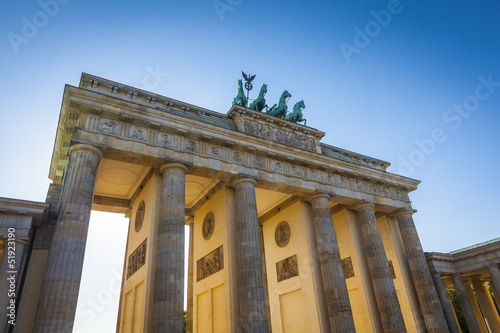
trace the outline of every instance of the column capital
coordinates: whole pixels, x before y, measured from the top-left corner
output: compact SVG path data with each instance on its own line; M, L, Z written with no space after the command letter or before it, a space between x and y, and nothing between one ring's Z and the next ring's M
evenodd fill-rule
M323 198L329 200L330 200L331 196L325 193L321 193L317 192L305 198L305 201L311 202L317 199Z
M163 164L160 168L160 173L162 173L163 174L165 170L175 168L183 170L187 175L188 169L189 171L188 167L182 164L178 163L165 163L167 164Z
M410 209L401 209L392 214L392 215L394 218L398 218L402 216L408 215L411 216L415 213L416 213L416 210Z
M257 185L257 181L256 180L251 178L250 178L243 177L235 179L231 184L230 183L231 187L235 187L240 184L250 182L248 183L252 183L255 187Z
M186 217L185 220L185 224L191 227L192 226L194 222L194 217L192 216L188 216L190 217Z
M69 156L70 156L75 152L77 151L86 150L94 153L99 156L99 160L101 160L103 156L103 152L98 148L94 146L86 144L75 144L71 146L70 147L68 151Z
M29 239L25 238L17 238L8 240L10 239L3 237L0 240L3 242L2 247L4 248L9 245L8 244L9 242L13 242L17 244L21 244L25 246L28 245Z
M361 210L365 208L370 208L375 209L375 204L370 202L367 202L363 201L363 202L356 204L351 208L357 211Z

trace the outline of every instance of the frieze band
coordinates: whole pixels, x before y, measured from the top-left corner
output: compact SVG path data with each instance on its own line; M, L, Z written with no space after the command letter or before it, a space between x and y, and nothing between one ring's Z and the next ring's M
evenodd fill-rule
M401 189L393 187L388 184L376 184L347 176L285 162L245 152L241 152L231 148L208 144L173 134L168 134L157 131L141 131L141 135L154 135L154 138L143 137L139 138L131 137L129 133L130 125L97 116L90 116L89 118L98 118L94 120L88 120L89 127L103 133L111 135L117 135L144 142L144 141L190 153L200 154L223 160L287 175L292 177L307 178L318 182L384 197L409 202L408 194ZM305 137L296 140L287 135L292 133L286 135L278 134L279 129L245 120L244 131L248 134L264 138L269 138L286 145L299 144L301 149L315 151L314 139Z

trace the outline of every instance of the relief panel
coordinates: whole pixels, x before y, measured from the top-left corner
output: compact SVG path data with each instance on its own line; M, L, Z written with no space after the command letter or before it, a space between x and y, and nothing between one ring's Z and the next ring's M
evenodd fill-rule
M216 249L197 261L197 281L200 281L216 273L224 268L223 247L222 245Z

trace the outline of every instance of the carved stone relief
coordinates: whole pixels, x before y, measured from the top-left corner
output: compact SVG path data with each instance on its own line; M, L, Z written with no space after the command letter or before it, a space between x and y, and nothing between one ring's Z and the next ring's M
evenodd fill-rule
M197 142L193 140L185 140L184 145L184 150L188 151L189 152L197 153L198 151Z
M297 148L306 150L311 151L315 151L315 140L299 134L293 133L262 124L253 122L245 119L243 128L245 133L262 138L274 141L279 143Z
M202 232L203 238L208 241L211 237L214 231L215 224L215 220L214 216L212 212L208 212L210 213L207 213L204 219L202 227Z
M396 279L396 276L393 264L391 260L389 260L388 263L390 268L391 274L393 279Z
M255 156L254 159L254 167L259 168L265 168L265 159L261 156Z
M275 162L274 165L273 171L275 172L282 173L283 173L283 163L281 162Z
M220 157L221 155L220 147L216 146L210 146L209 151L209 155L216 157Z
M111 120L102 119L101 117L101 121L99 127L98 126L99 131L106 133L112 134L116 134L117 124L117 123Z
M234 151L233 154L233 161L240 163L244 162L243 161L243 154L237 151Z
M171 135L164 133L160 133L158 136L158 144L164 146L169 147L173 147L174 143L174 139Z
M332 184L334 184L334 176L331 174L327 174L326 181L327 179L327 183Z
M140 129L131 129L130 136L130 138L142 141L145 141L146 139L146 135L144 130Z
M397 199L401 199L402 201L403 197L402 194L400 190L396 190L395 193L396 193L396 197Z
M341 177L341 181L342 185L343 186L347 188L351 187L350 186L349 181L347 177Z
M127 269L127 279L131 276L143 266L144 266L146 260L147 240L146 238L136 249L134 252L129 255Z
M345 277L346 280L355 276L353 268L351 256L346 258L342 259L342 265Z
M223 249L222 245L216 249L197 261L197 281L202 280L223 269L224 268Z
M387 187L383 187L382 190L383 194L388 197L390 197L390 192L388 188Z
M139 205L136 213L135 222L135 231L138 232L139 232L142 226L145 213L145 202L143 201L141 201Z
M292 256L287 258L283 260L276 263L277 278L278 282L282 282L280 281L286 280L299 275L297 259L297 258L296 254Z
M290 239L290 228L287 222L285 221L281 221L277 226L275 230L275 237L276 245L280 247L285 247L288 243Z
M300 167L295 165L290 165L290 172L292 176L302 177L302 171Z

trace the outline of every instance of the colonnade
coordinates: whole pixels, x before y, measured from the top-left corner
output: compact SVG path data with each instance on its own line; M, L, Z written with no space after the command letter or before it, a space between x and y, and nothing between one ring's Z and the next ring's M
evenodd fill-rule
M83 144L77 144L70 147L70 158L60 204L59 216L50 251L35 321L35 332L66 332L72 329L81 277L85 247L98 165L103 155L98 148ZM156 250L154 258L154 297L152 303L152 331L157 332L182 332L184 273L185 178L188 168L182 164L168 163L160 168L163 178ZM238 278L239 284L240 326L243 332L268 332L268 315L255 188L257 181L247 178L240 178L229 185L235 189ZM354 322L329 204L330 196L321 193L305 199L311 204L324 293L326 300L330 327L332 332L355 332ZM361 203L351 208L357 212L372 284L384 331L391 332L406 332L405 325L375 215L375 205L371 203ZM412 211L401 211L396 214L411 272L428 332L448 332L448 325L412 219ZM188 271L188 281L193 284L192 271ZM500 274L498 268L494 273L497 284ZM188 318L188 330L193 320Z
M498 290L500 289L500 269L498 264L492 264L487 267L489 275L487 277L475 275L471 271L466 274L455 273L451 274L452 284L448 285L448 289L454 289L469 332L476 333L496 333L500 332L500 317L492 298L488 289L488 283L496 300L499 300ZM448 291L442 279L451 277L434 271L433 275L435 286L440 296L440 300L448 322L451 332L459 332L454 313L453 307L448 296Z

